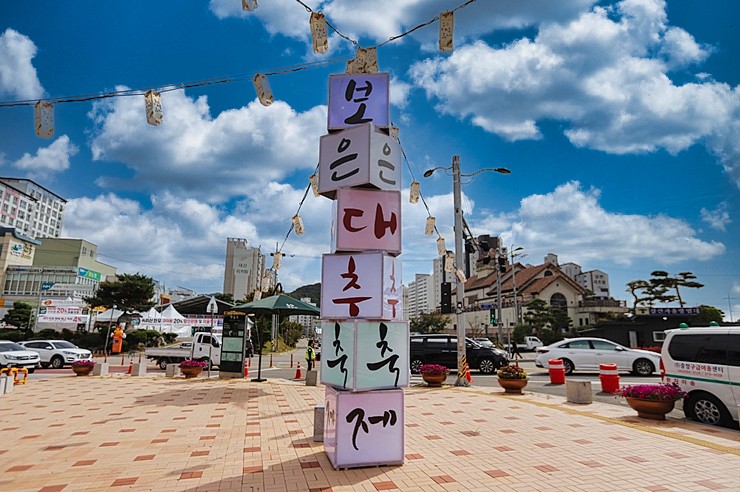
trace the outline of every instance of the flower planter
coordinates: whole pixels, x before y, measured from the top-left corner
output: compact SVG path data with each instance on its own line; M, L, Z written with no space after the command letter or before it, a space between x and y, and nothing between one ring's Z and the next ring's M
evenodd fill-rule
M504 389L506 394L523 394L522 389L528 384L528 379L507 379L498 377L498 381L499 385Z
M433 387L441 387L446 380L447 376L446 374L423 374L422 376L424 381L426 382L428 386Z
M665 420L665 415L673 410L675 404L675 400L649 400L627 397L625 399L630 407L637 411L638 417L646 419L657 420Z
M84 365L86 366L72 366L72 369L74 373L78 376L88 376L92 371L94 366L89 365L91 366Z
M198 376L202 371L202 367L195 366L197 367L180 367L181 374L182 373L185 377L186 378L194 378Z

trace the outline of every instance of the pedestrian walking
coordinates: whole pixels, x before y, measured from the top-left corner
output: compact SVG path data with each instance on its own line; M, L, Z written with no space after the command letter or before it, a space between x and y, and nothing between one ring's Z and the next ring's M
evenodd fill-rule
M314 344L313 340L309 340L306 351L307 371L312 371L315 360L315 352L313 344Z
M516 341L513 340L511 344L511 353L512 359L516 361L518 356L518 359L523 359L523 357L519 351L518 345L517 345Z
M250 358L251 359L253 357L254 353L254 347L252 342L249 338L246 342L246 348L245 353L246 351L246 357Z

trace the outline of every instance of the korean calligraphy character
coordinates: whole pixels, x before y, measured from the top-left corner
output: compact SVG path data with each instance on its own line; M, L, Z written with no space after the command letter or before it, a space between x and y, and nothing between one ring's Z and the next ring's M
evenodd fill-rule
M319 193L334 200L338 187L363 187L389 191L401 191L401 153L400 144L388 135L378 130L370 123L338 132L322 136L320 143L319 174Z
M386 320L402 320L402 307L401 264L399 259L377 252L364 252L351 254L327 254L322 257L321 313L323 319L339 319L364 318Z
M345 188L340 188L337 193L337 198L335 202L335 222L332 228L332 252L343 252L373 250L378 250L393 255L401 254L401 193L397 191L380 191Z
M389 390L358 392L345 392L327 385L325 395L324 418L324 448L334 469L387 464L399 464L404 462L404 394L402 390Z
M330 78L329 93L328 130L335 130L345 129L359 124L372 123L377 127L386 129L390 127L389 104L389 78L388 73L357 73L353 74L332 75Z

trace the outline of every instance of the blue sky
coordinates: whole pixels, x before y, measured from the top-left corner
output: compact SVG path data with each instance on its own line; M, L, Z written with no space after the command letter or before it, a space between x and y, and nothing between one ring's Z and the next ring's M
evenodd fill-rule
M442 173L422 179L425 168L451 165L452 155L460 155L464 174L499 165L513 171L507 176L485 172L463 186L465 216L474 233L500 235L506 244L524 248L527 262L539 264L546 253L609 273L614 298L628 299L624 284L659 270L694 273L706 287L681 293L690 305L709 304L740 318L740 221L740 126L739 3L733 0L692 1L626 0L621 2L512 0L477 0L455 13L455 52L445 55L437 50L437 22L378 48L380 69L391 74L391 114L409 162L404 171L404 198L413 174L450 249L453 244L451 179ZM163 93L164 121L158 128L146 124L143 95L55 104L55 135L48 140L35 136L32 106L0 107L0 174L30 178L68 199L63 235L95 242L102 260L126 273L142 272L167 284L204 292L221 291L226 237L244 237L267 253L283 242L318 159L319 137L326 133L328 75L343 72L356 47L331 32L328 54L312 54L308 11L295 0L263 0L253 13L242 11L239 0L95 2L91 1L28 1L0 2L0 102L62 97L231 77L232 82ZM325 14L332 26L364 47L374 46L463 3L459 0L305 1ZM320 255L329 251L331 201L309 194L300 212L307 233L286 239L280 280L286 290L320 280ZM404 279L431 272L436 238L423 235L426 210L403 199ZM268 107L260 106L250 80L252 75L323 61L329 63L268 78L277 102Z

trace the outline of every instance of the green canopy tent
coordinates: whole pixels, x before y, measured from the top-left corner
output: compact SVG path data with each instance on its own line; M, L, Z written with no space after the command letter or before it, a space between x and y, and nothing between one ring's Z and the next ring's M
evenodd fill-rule
M282 316L303 315L320 315L320 309L317 307L293 298L284 294L277 294L266 298L233 307L232 310L243 312L247 314L266 314ZM262 353L262 347L261 330L257 329L259 351L258 368L258 373L257 378L252 380L258 382L265 381L261 377Z

